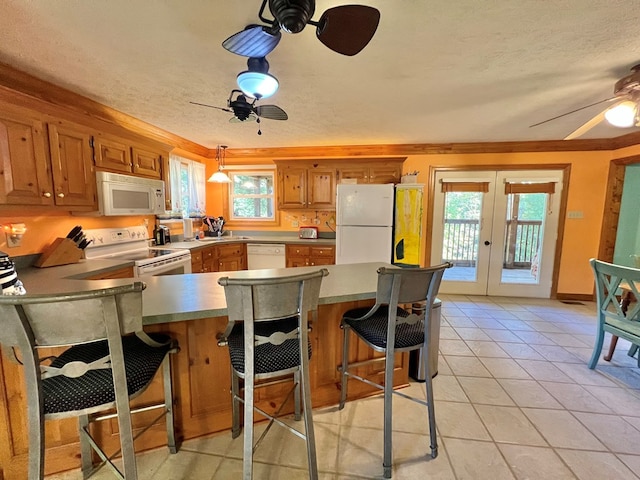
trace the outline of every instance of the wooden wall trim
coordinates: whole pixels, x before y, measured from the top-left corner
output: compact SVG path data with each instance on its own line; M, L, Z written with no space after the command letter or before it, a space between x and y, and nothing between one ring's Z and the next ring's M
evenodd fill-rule
M168 145L192 152L208 158L211 150L203 146L119 111L49 82L39 79L0 62L0 98L10 103L57 116L66 113L68 119L82 124L84 120L105 122Z

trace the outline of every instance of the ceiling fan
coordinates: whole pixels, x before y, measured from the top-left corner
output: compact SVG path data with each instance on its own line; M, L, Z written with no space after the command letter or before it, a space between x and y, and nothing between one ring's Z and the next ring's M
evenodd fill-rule
M253 98L250 103L241 90L233 89L227 101L228 108L225 108L212 105L195 102L189 102L192 104L225 111L233 114L229 121L231 123L236 123L255 122L260 123L261 118L276 120L287 120L289 115L281 108L275 105L262 105L256 106L257 98ZM258 128L258 136L263 133ZM239 94L234 98L235 93Z
M640 126L639 108L640 102L640 63L631 68L632 73L622 78L615 83L614 90L614 96L579 108L534 124L529 127L534 127L565 116L599 104L615 101L615 103L599 113L564 138L566 140L574 139L581 136L601 122L606 119L612 125L622 128L626 128L634 126Z
M331 8L325 11L317 22L312 20L315 10L315 0L263 0L258 16L267 25L251 25L223 41L222 46L232 53L249 57L266 57L280 42L282 29L288 33L299 33L309 24L315 26L317 38L330 49L338 53L349 56L356 55L369 43L376 31L380 17L380 12L372 7L361 5L344 5ZM267 2L273 19L264 18L264 12Z

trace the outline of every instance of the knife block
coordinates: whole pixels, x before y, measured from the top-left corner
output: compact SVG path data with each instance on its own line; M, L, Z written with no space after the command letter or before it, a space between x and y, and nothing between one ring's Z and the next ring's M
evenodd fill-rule
M41 268L76 263L80 261L83 255L83 251L79 249L73 240L66 238L57 238L40 256L34 265Z

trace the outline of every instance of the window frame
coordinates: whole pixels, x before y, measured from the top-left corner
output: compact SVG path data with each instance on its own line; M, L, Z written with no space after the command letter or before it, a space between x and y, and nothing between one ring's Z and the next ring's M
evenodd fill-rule
M232 181L226 185L226 195L224 195L226 216L228 226L238 225L265 226L274 226L279 225L279 212L277 206L277 173L275 168L246 167L240 168L226 167L224 170ZM273 218L235 218L233 215L233 202L234 198L271 198L273 203ZM273 193L270 195L259 195L248 197L234 194L233 188L235 175L258 175L262 176L269 175L272 177L273 185Z

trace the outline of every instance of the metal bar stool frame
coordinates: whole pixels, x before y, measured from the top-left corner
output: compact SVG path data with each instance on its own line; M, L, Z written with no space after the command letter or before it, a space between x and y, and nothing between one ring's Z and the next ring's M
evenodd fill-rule
M425 372L430 372L428 362L431 356L429 332L431 331L432 309L445 269L452 267L451 262L425 268L391 268L383 267L378 270L378 281L375 304L370 308L361 308L348 311L343 315L341 327L344 331L342 364L338 369L341 373L341 388L339 409L343 409L347 398L348 378L353 378L384 391L384 447L383 460L384 478L392 478L392 399L394 394L423 405L427 406L430 435L431 458L436 458L438 453L432 379L430 374L425 374L426 401L415 398L393 389L394 357L396 352L406 352L423 348L422 357ZM350 330L375 351L384 352L386 357L349 363L349 343ZM380 385L350 371L350 369L385 360L384 385ZM411 304L413 312L419 311L420 315L408 312L398 305Z
M133 437L131 413L163 408L153 423L165 415L168 444L171 453L177 453L174 426L172 382L169 353L179 352L178 343L164 334L147 335L142 329L142 291L145 287L143 282L98 290L50 295L0 296L0 317L4 326L0 331L0 342L11 359L23 365L27 395L29 446L28 479L44 479L44 420L77 417L83 478L87 478L106 464L119 479L137 480L134 440L152 426L148 426ZM51 388L43 387L43 383L61 375L61 381L78 378L90 384L92 380L82 379L87 373L111 371L106 380L102 374L101 395L110 390L114 399L108 400L102 396L86 408L61 409L51 413L45 412L46 401L54 401ZM89 432L89 423L114 418L118 419L120 449L108 457ZM163 371L164 403L131 409L129 401L145 391L160 367ZM154 352L154 360L147 362L152 366L143 374L128 375L126 366L131 352ZM48 366L43 364L38 355L38 348L70 346ZM81 359L94 353L96 348L107 355L89 364ZM112 459L122 452L123 473L113 464ZM93 449L103 461L94 468L91 455ZM103 415L98 414L114 408L117 412ZM138 353L137 362L145 362L142 353ZM21 360L16 355L16 347L21 352ZM56 361L60 361L60 368L56 367ZM136 381L135 387L127 383Z
M254 279L223 277L217 282L225 288L229 323L218 344L229 345L231 358L232 408L232 435L235 439L240 433L239 402L244 403L243 479L250 480L253 475L253 451L274 422L284 427L296 435L306 440L309 478L317 480L318 474L311 401L309 367L310 346L308 336L308 317L310 313L316 316L322 278L330 273L325 268L314 272L287 276ZM300 418L300 399L305 427L304 434L277 419L283 405L278 408L274 416L254 406L254 389L267 384L256 384L256 380L277 378L294 375L295 407L296 420ZM256 357L256 349L267 343L284 346L286 341L289 349L294 345L300 355L296 365L290 365L284 369L270 369L256 366L259 359L263 363L268 359ZM276 331L268 337L258 335L255 331L270 322L296 319L294 330L287 333ZM254 409L270 420L266 430L254 446L253 440L254 423ZM234 337L243 339L243 361L234 360L233 345ZM240 394L239 379L244 379L244 399ZM241 330L235 322L242 322ZM288 400L290 393L284 401Z

